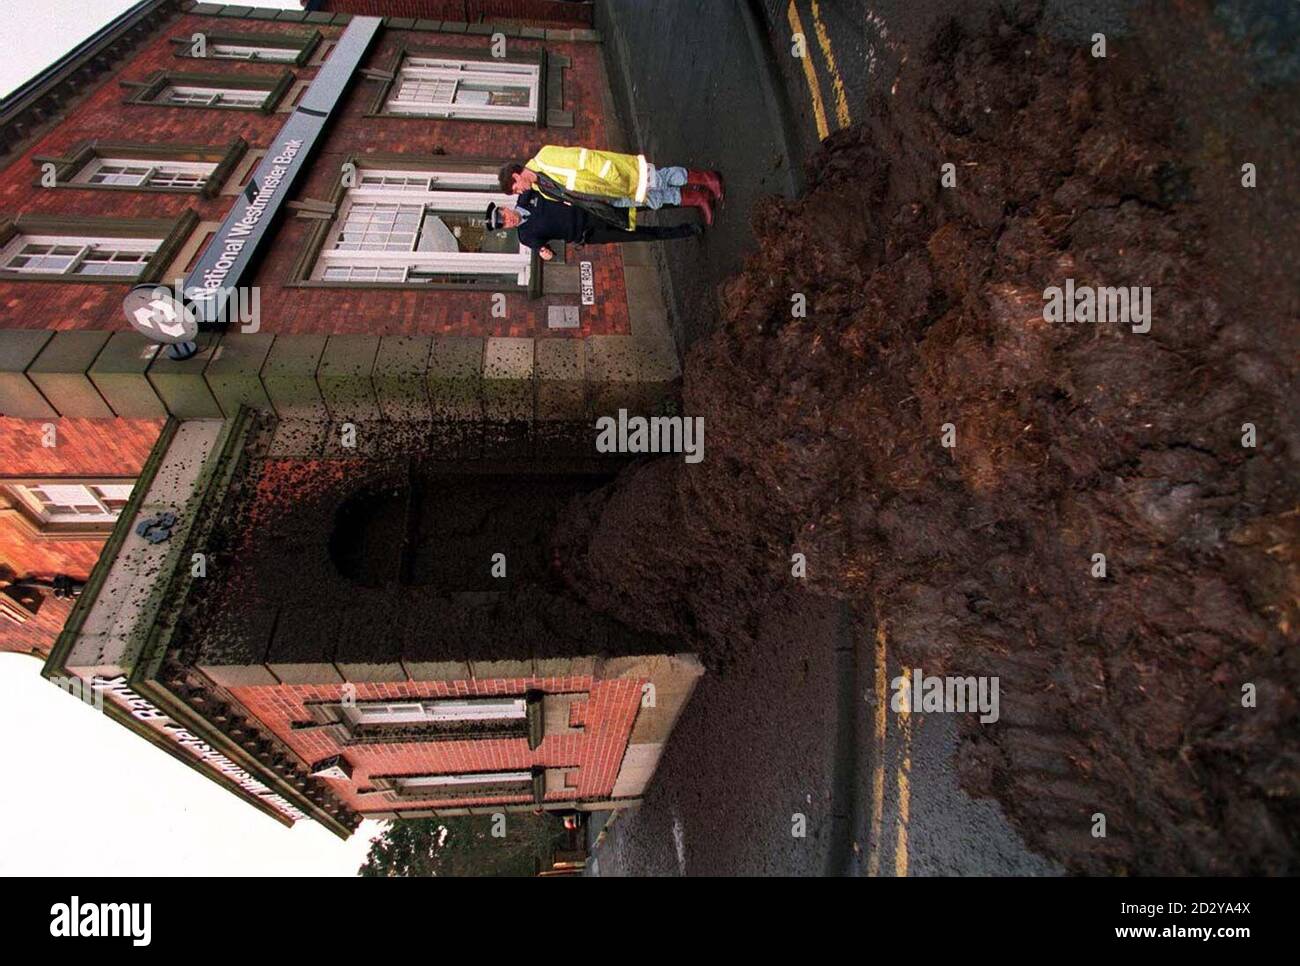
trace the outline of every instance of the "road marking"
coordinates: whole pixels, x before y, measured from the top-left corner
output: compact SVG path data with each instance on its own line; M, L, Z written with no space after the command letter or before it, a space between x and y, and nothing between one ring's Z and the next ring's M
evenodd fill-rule
M873 776L871 828L868 875L873 877L879 875L880 857L880 846L883 830L884 761L887 720L887 700L886 636L884 626L877 620L875 655L875 758Z
M800 58L810 91L819 140L823 140L830 134L819 81L811 58L805 48L804 56ZM790 0L787 12L792 34L806 37L794 0Z
M811 9L817 38L832 78L832 86L836 100L836 114L840 128L848 127L851 123L844 84L837 68L828 33L821 19L818 0L811 0Z
M672 833L679 872L683 877L686 873L686 860L684 836L684 829L675 808L672 812Z
M897 835L895 847L895 876L906 877L908 873L908 827L910 816L910 751L912 726L910 705L911 683L910 669L904 668L903 675L909 699L905 701L899 713L902 738L902 758L896 777L898 792L898 816Z

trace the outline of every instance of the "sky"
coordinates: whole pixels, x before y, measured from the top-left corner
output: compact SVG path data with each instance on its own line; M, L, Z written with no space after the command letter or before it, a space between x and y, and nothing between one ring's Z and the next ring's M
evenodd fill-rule
M325 876L355 876L379 824L366 822L346 843L309 819L288 829L225 789L41 677L39 661L27 655L0 653L0 753L5 767L0 785L0 875ZM132 853L131 843L148 843Z
M346 843L308 819L288 830L241 799L41 678L39 661L25 655L0 653L0 875L326 876L355 874L379 825L367 822ZM0 96L6 94L130 6L137 0L0 0ZM301 9L296 0L259 0L258 6ZM130 848L137 842L149 843L146 849Z
M5 54L0 59L0 97L4 96L118 15L133 6L139 0L0 0L0 50ZM302 8L298 0L249 0L249 5L270 8L298 10Z

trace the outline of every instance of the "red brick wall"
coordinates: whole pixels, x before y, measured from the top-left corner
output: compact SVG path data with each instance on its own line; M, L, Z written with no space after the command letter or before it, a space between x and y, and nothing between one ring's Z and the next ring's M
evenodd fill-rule
M35 184L41 170L33 162L33 156L58 156L80 141L97 138L136 142L223 145L241 136L253 146L267 145L287 116L257 112L129 105L122 102L130 92L118 86L121 80L141 80L157 69L219 74L234 71L242 76L279 74L279 69L261 64L206 62L176 57L169 39L204 29L217 30L218 18L182 17L173 27L159 30L127 65L96 80L94 92L71 109L66 119L0 173L0 215L37 214L135 218L172 218L192 208L204 220L219 220L232 205L228 195L205 201L194 195L70 188L43 189ZM121 302L131 283L72 284L43 281L0 283L0 328L124 329ZM252 23L220 18L222 30L247 30ZM291 26L267 23L255 25L258 31L287 31Z
M4 618L0 618L0 652L31 653L46 657L72 609L72 601L46 597L38 613L23 624L17 625ZM38 668L33 664L33 671Z
M72 540L52 540L32 535L31 530L17 518L16 511L0 510L0 563L10 568L20 577L29 575L48 579L59 572L84 579L94 567L105 541L104 536Z
M303 701L340 699L344 685L270 685L230 689L230 694L308 764L342 753L353 767L352 782L331 782L331 786L349 806L360 811L378 812L426 807L465 805L467 801L404 800L397 806L382 795L357 796L356 791L367 786L371 775L416 774L525 770L534 766L575 769L578 798L596 800L610 796L639 706L643 679L599 680L583 676L440 682L396 682L355 685L357 700L488 695L522 695L531 688L550 693L586 692L587 700L575 703L569 724L583 727L581 734L545 736L537 749L530 751L526 739L353 745L343 748L326 732L292 730L292 722L310 720ZM253 502L242 530L245 545L234 550L235 557L247 562L253 552L249 546L271 518L284 513L284 500L301 500L325 513L328 502L315 504L316 495L337 490L343 481L363 473L364 461L282 459L264 463ZM232 577L235 596L239 595L240 581L252 579L243 567L236 567ZM522 797L508 800L486 799L474 804L507 804L526 801ZM551 795L552 800L572 800L574 793Z
M162 426L161 421L67 419L27 420L0 417L0 480L36 476L134 476L139 473ZM12 509L0 509L0 563L20 576L50 577L59 572L80 578L89 576L106 538L100 537L71 540L46 538L33 534ZM38 618L19 628L6 621L0 623L0 651L48 650L67 613L68 606L48 596ZM47 423L56 425L56 447L43 446L44 427Z
M288 115L229 110L126 105L120 79L140 80L156 69L238 75L276 75L281 67L232 61L197 61L176 57L170 39L206 30L283 31L303 29L302 25L184 15L156 33L128 65L102 80L88 99L72 108L66 120L0 173L0 216L26 213L136 217L174 217L191 208L207 221L219 221L233 204L230 195L204 201L195 196L72 188L37 188L33 155L57 155L79 140L98 137L129 141L222 145L241 135L253 148L267 146ZM384 334L542 335L568 337L629 332L618 246L589 247L580 257L593 262L599 305L582 308L582 328L550 332L546 327L546 306L555 303L573 304L575 296L530 299L524 294L507 294L507 317L493 319L488 292L285 288L287 278L311 225L306 220L283 218L254 281L260 288L263 332L360 332ZM527 125L366 116L379 82L358 78L294 196L326 197L342 164L351 154L394 152L524 160L547 142L601 146L608 139L603 94L606 81L598 43L558 43L510 39L511 50L545 49L570 57L573 66L565 72L565 109L574 111L574 128L547 130ZM0 282L0 328L120 329L126 283ZM386 67L399 44L484 47L488 37L393 30L380 34L366 66ZM297 78L311 78L316 68L295 68ZM342 28L326 27L325 36L337 36Z
M341 748L333 737L319 731L292 731L291 722L311 720L303 702L309 700L339 700L344 686L275 685L231 689L232 695L308 764L342 752L354 769L351 782L333 781L330 786L351 808L365 812L476 804L507 804L527 802L529 797L443 800L404 799L397 806L381 794L358 796L357 790L368 786L370 775L463 773L526 770L534 766L576 768L577 798L595 801L611 794L639 705L642 681L634 678L597 681L587 677L435 682L399 682L355 685L357 700L498 695L521 695L530 688L551 692L588 692L588 700L578 705L571 723L585 726L581 734L544 737L537 749L530 750L526 739L363 744ZM547 800L571 800L575 793L552 793Z
M36 155L57 156L86 138L221 146L240 136L254 148L267 146L288 115L240 111L126 105L121 80L141 80L156 69L245 76L278 74L283 67L222 61L200 62L176 57L170 39L206 30L285 32L303 29L301 25L183 15L156 32L129 63L95 80L88 97L70 107L66 119L0 172L0 217L27 214L169 219L192 209L205 221L219 221L231 207L232 198L70 188L38 188ZM574 301L574 297L533 299L508 294L506 319L491 317L489 292L291 289L283 285L309 226L304 220L283 219L254 281L261 287L263 332L445 333L571 337L629 331L620 252L612 247L588 249L581 258L592 261L601 304L583 309L583 328L549 333L545 326L547 304ZM510 40L513 50L545 49L569 57L563 108L574 112L574 128L548 131L524 125L364 117L376 90L375 81L357 80L295 197L324 197L348 155L384 152L525 160L544 143L603 145L609 129L603 112L605 80L599 45ZM609 795L635 717L641 681L542 680L439 684L364 685L363 697L522 692L526 687L591 691L582 712L583 735L549 738L532 752L525 741L466 742L350 748L358 781L372 773L497 770L538 765L577 766L580 797ZM0 418L0 476L137 475L162 425L156 421L58 419L59 446L41 447L41 421ZM0 328L123 329L121 304L128 283L0 282ZM30 537L14 520L0 516L0 560L20 573L89 575L103 540L49 541ZM287 723L304 718L302 699L337 697L337 688L243 688L237 696L309 762L332 753L320 735L290 733ZM47 650L67 615L68 604L48 598L39 616L21 627L0 625L0 650ZM470 19L528 18L535 23L538 10L570 26L586 7L535 0L470 0ZM388 30L379 40L366 66L386 66L396 45L470 46L486 44L489 38ZM466 14L384 10L387 15L458 19ZM393 806L350 797L357 809L386 810ZM316 68L294 68L299 79L315 76ZM413 0L394 0L383 5L394 9ZM324 27L326 37L338 36L342 28Z
M0 476L61 475L95 475L118 476L133 475L139 472L163 426L161 420L104 420L69 418L41 420L0 417ZM43 427L50 422L56 427L56 446L43 446Z

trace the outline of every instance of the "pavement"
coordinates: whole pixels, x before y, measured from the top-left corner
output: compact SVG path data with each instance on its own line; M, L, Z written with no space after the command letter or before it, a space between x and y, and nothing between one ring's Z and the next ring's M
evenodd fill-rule
M774 601L761 617L757 645L736 654L734 664L705 673L678 723L641 807L620 812L607 826L587 871L597 875L821 875L842 863L848 853L848 825L852 804L836 790L852 789L855 776L842 773L842 762L855 763L850 734L844 747L837 746L841 686L855 678L843 674L839 646L852 646L840 603L795 593ZM589 825L594 839L600 828L595 820Z
M956 781L957 724L953 716L905 714L888 709L888 683L902 673L875 628L853 620L843 603L792 591L759 617L757 646L736 656L733 664L706 674L678 724L640 808L595 815L589 826L590 875L1053 875L1062 869L1027 848L994 801L970 799ZM950 5L941 2L840 0L715 0L711 2L606 0L595 9L617 107L632 144L656 163L719 167L727 177L728 201L713 229L698 242L655 244L680 350L706 333L716 315L716 287L740 267L753 242L749 219L757 200L773 194L796 197L803 186L802 164L824 136L848 124L869 93L887 89L903 57ZM804 34L806 59L791 55L796 32Z
M697 240L654 244L669 290L665 294L679 350L705 334L716 315L716 283L738 271L752 242L749 215L758 199L775 193L794 198L802 185L802 157L792 153L795 140L785 128L790 112L780 101L787 93L774 77L768 36L746 4L724 0L710 2L609 0L596 4L595 25L604 37L608 75L630 144L656 164L720 169L726 180L727 197L710 230ZM681 216L665 212L661 223Z

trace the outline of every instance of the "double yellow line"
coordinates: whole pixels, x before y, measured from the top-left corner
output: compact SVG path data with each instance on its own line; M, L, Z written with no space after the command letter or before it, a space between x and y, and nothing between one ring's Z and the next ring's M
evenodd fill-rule
M795 0L790 0L787 11L792 37L801 36L805 38L804 56L800 57L809 88L819 139L825 139L830 133L820 82L813 61L806 48L806 36ZM847 127L851 122L845 88L834 57L829 35L821 18L818 0L811 0L811 11L816 37L830 75L835 99L836 120L840 128Z
M875 657L875 715L874 726L875 750L873 778L871 824L868 865L868 876L879 876L883 839L886 742L889 698L886 635L885 625L877 619ZM912 730L910 699L911 689L910 668L902 671L909 700L900 707L898 726L900 731L901 757L895 773L897 792L897 822L894 852L894 876L906 877L908 873L908 829L910 818L910 757Z

